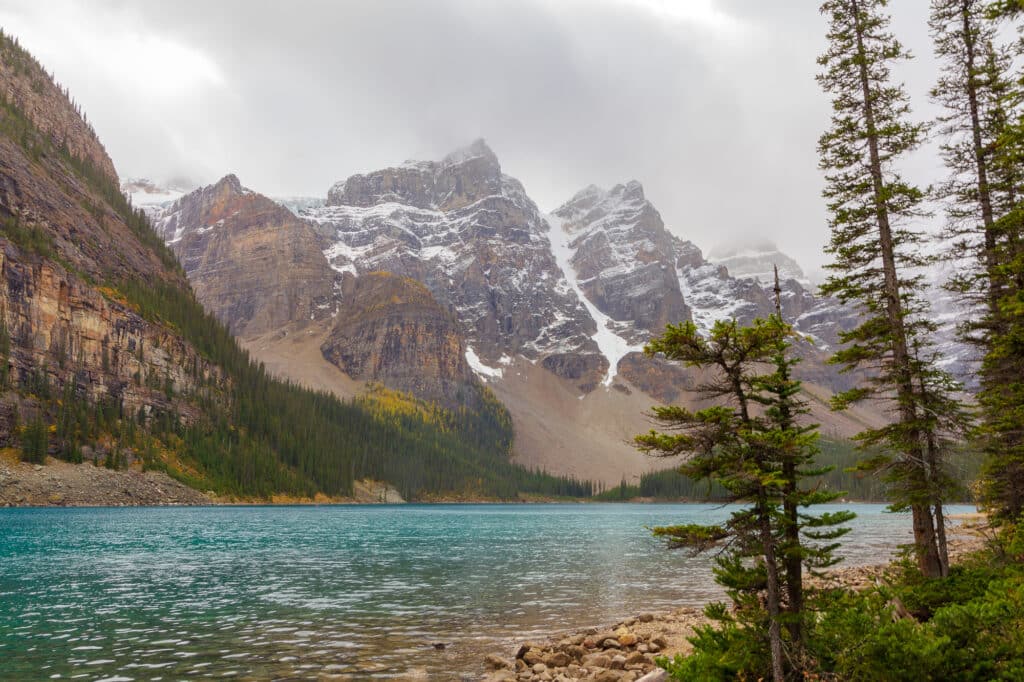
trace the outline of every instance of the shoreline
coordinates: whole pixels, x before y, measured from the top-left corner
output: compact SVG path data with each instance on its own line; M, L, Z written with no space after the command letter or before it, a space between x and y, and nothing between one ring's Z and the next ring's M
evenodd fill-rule
M639 498L620 500L600 500L588 498L562 498L525 494L515 499L499 499L461 495L427 495L423 499L405 500L395 488L383 482L366 480L357 481L352 496L330 496L319 494L311 498L275 494L267 498L240 498L223 496L193 488L161 471L144 471L137 467L115 470L88 463L75 464L52 458L42 465L20 462L0 451L0 508L104 507L187 506L293 506L422 504L427 505L474 505L617 504L640 505L671 504L727 504L719 500ZM844 499L836 503L863 504L888 504L884 501ZM950 504L974 504L970 502L951 502Z
M520 641L510 652L490 652L483 657L479 679L487 682L667 682L668 675L653 663L656 656L672 657L693 651L689 640L696 628L712 622L700 608L682 607L674 610L633 615L610 625L594 626L575 631L554 633L545 640ZM854 591L866 589L880 581L895 559L894 555L883 563L833 567L822 579L813 579L810 584L824 588L842 588ZM984 543L982 515L956 515L963 522L950 529L950 561L955 564L965 555L981 549Z

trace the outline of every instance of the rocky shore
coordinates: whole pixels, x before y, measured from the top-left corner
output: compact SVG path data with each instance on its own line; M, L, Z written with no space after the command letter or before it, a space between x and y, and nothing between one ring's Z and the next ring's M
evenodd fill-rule
M554 682L586 681L596 682L659 682L666 679L664 672L655 666L654 657L687 652L691 646L688 640L697 626L709 622L700 609L682 608L666 613L655 614L647 613L619 622L607 628L590 628L583 632L554 639L545 643L525 643L519 646L513 657L507 658L492 654L485 657L485 664L489 671L484 678L487 682L517 682L521 681Z
M484 682L665 682L668 678L666 673L654 665L654 657L687 654L693 648L688 639L694 634L696 628L710 622L700 609L682 608L670 612L653 614L649 613L626 619L608 627L590 628L580 632L556 636L545 642L528 642L520 644L509 657L491 653L484 658ZM881 580L890 563L833 568L824 579L815 581L818 586L843 587L853 590L866 589ZM967 522L951 530L950 559L953 564L966 554L982 549L984 525L983 521L973 526Z
M13 450L0 450L0 507L111 506L188 506L238 504L393 504L406 502L397 489L388 484L370 480L355 481L350 497L331 497L319 494L313 498L300 498L277 494L269 499L242 499L226 498L191 488L162 472L142 471L137 465L116 471L93 463L74 464L51 458L43 465L20 462Z
M185 485L160 472L143 472L136 470L113 470L91 464L73 464L52 460L45 466L0 460L0 507L23 506L139 506L162 505L204 505L213 502L208 496Z

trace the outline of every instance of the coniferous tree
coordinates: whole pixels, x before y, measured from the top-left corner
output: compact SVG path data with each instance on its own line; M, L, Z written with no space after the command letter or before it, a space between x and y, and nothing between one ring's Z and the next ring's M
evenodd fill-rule
M857 436L863 445L886 444L896 458L876 457L866 464L884 472L891 485L895 509L910 509L913 518L914 546L919 569L927 576L942 576L948 563L939 542L944 477L937 447L930 458L928 444L940 424L955 421L960 413L948 412L933 420L926 411L920 390L921 378L926 376L932 393L954 386L951 381L937 379L934 350L926 342L937 327L926 317L927 305L919 294L923 279L912 272L928 263L921 250L924 235L910 228L909 221L922 215L923 192L900 177L895 162L921 145L926 126L909 121L909 102L903 87L892 82L891 65L910 56L888 30L887 0L827 0L820 6L829 23L827 51L818 59L824 71L817 77L822 88L834 98L831 126L819 140L820 165L826 176L824 195L830 214L831 241L825 250L833 256L830 275L821 292L860 307L863 314L859 326L840 335L844 346L832 359L847 368L867 368L871 376L865 384L836 396L834 406L839 409L874 396L894 403L894 420L883 428L866 430ZM929 399L932 405L954 406L947 393Z
M978 395L981 417L977 434L987 457L982 493L995 521L1015 521L1024 514L1024 368L1024 204L1020 195L1024 184L1024 75L1018 71L1001 90L997 91L995 110L999 125L995 152L992 160L1001 183L1000 203L996 207L994 224L991 230L985 283L990 286L988 311L976 326L984 354L981 366L981 387ZM1019 20L1024 14L1024 4L1017 0L1006 0L989 6L989 18ZM1016 58L1024 51L1024 40L1016 43Z
M801 383L790 376L795 360L788 354L791 330L777 315L742 328L734 321L718 321L705 339L692 322L669 326L662 336L649 342L645 352L713 371L715 376L698 390L706 399L725 399L729 403L692 412L679 406L655 407L652 414L669 432L652 432L635 437L640 450L660 456L690 455L679 470L692 479L708 479L722 486L731 501L747 504L722 525L681 525L653 529L670 546L702 550L728 538L728 550L717 557L716 580L726 588L737 607L732 613L720 605L709 606L708 615L729 627L741 628L767 649L767 670L759 671L775 680L800 678L806 664L804 630L807 615L802 574L804 565L812 570L835 564L835 542L846 530L834 528L853 516L842 512L817 516L796 510L835 499L840 494L801 487L802 479L824 473L813 468L817 438L816 425L798 425L798 420L807 410L797 396Z

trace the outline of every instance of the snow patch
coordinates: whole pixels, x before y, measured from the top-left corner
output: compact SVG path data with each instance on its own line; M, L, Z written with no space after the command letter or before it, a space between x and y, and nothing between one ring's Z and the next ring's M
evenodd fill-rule
M570 244L570 237L564 227L564 219L553 215L544 215L549 227L549 238L553 255L563 276L596 323L597 330L593 337L599 349L609 362L609 369L602 383L607 387L611 385L616 375L619 361L629 353L642 351L644 344L631 344L613 331L614 320L598 309L586 296L581 288L574 268L571 262L574 252Z
M503 368L493 368L485 365L470 345L466 345L465 355L467 362L475 373L483 380L502 378L504 373ZM507 356L503 356L499 362L503 364L509 364L504 361ZM508 361L511 362L511 357Z

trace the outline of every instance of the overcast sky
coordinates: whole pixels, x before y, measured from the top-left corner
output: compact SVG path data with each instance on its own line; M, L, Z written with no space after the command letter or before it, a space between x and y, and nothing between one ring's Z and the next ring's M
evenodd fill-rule
M770 238L812 270L826 259L821 252L827 233L815 144L827 121L829 105L814 79L826 29L815 0L400 0L293 1L0 0L0 26L20 39L84 107L123 178L185 176L204 183L235 171L245 185L268 195L323 195L336 180L410 159L433 159L480 136L486 138L507 173L519 178L543 210L551 210L587 184L609 185L639 179L671 230L707 250L724 243ZM926 24L928 0L895 0L893 29L918 59L898 72L913 96L916 115L933 115L926 94L936 74ZM923 153L909 166L913 179L928 183L938 176L934 154Z

